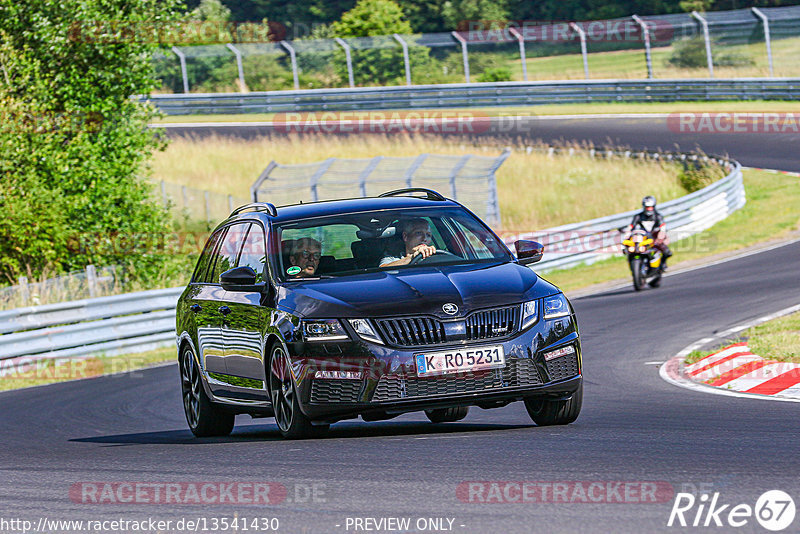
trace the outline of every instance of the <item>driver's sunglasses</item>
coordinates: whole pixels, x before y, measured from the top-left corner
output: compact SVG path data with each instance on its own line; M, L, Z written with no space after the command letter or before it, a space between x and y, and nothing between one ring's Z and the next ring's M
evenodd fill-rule
M300 251L300 255L305 259L311 258L313 260L320 260L321 256L321 252L313 252L313 253L307 250Z

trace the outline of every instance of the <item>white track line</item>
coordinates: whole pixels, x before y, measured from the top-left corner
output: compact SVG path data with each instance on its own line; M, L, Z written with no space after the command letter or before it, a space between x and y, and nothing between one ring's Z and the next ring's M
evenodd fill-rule
M728 329L712 337L704 338L693 343L686 347L660 367L659 376L667 382L676 386L696 391L707 393L743 398L780 401L785 402L800 402L800 399L794 398L778 397L769 395L753 394L724 389L696 382L685 377L682 367L684 358L690 353L712 342L723 339L731 335L779 317L800 311L800 304L798 304Z

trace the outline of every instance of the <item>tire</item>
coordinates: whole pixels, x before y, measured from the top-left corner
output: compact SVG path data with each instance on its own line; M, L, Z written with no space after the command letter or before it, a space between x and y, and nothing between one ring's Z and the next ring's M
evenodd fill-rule
M651 288L656 288L660 286L661 282L662 275L660 273L654 277L648 284Z
M281 344L277 342L271 346L267 375L270 399L272 403L276 425L284 439L302 439L314 437L320 437L328 431L330 425L312 425L311 421L303 414L300 408L296 385L292 375L289 357Z
M525 406L532 420L539 426L562 425L570 424L576 420L580 413L582 405L583 382L569 400L550 400L538 397L529 397L524 400Z
M469 406L461 406L455 407L429 410L425 410L425 414L432 423L436 423L455 422L464 419L468 414L469 410Z
M189 346L185 346L181 354L180 367L182 396L185 416L190 429L196 437L226 436L230 434L234 426L235 418L234 414L212 403L205 392L200 374L200 370L192 350Z
M642 260L639 258L634 258L630 260L630 267L633 279L633 286L635 291L639 291L643 288L644 284L644 279L641 272L641 264Z

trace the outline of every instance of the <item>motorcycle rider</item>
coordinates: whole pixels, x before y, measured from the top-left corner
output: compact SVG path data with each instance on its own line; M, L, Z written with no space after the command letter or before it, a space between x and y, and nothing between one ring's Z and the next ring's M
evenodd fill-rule
M636 214L629 226L628 231L628 236L634 228L640 228L647 232L654 241L653 247L662 252L663 258L663 269L666 270L667 266L667 259L673 255L668 246L669 240L666 231L666 225L663 217L656 209L656 197L649 195L642 198L642 211Z

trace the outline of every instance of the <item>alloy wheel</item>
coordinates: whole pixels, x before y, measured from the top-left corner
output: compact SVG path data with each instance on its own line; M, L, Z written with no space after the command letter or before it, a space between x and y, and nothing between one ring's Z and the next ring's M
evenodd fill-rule
M286 432L290 429L294 415L294 398L295 392L292 380L291 369L288 357L282 347L276 346L273 351L270 363L270 394L276 423L282 432Z
M191 350L188 349L184 351L181 369L181 379L182 393L184 409L188 423L191 428L197 428L199 421L200 399L200 376Z

